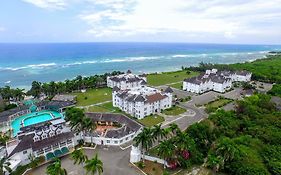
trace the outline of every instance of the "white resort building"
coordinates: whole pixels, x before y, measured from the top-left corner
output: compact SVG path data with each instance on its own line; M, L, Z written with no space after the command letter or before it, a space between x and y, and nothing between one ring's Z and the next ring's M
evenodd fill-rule
M212 90L218 92L223 93L232 88L232 82L247 82L251 80L251 73L246 71L218 71L217 69L213 69L211 70L206 70L206 72L196 77L189 78L184 80L183 83L183 90L199 94L207 92Z
M15 139L7 143L6 146L8 161L11 162L10 169L14 170L20 165L25 165L30 162L30 156L37 157L41 156L48 160L52 159L52 158L61 156L67 153L77 145L77 139L74 134L66 124L64 119L58 118L60 119L54 119L50 121L36 124L21 128L21 132L17 136Z
M122 74L114 76L108 76L107 79L107 86L111 88L115 87L115 86L122 90L127 89L138 87L139 87L146 84L147 81L146 76L145 74L139 75L132 74L132 73L129 69L126 74Z
M136 88L128 89L123 90L117 87L113 87L113 106L119 108L123 111L139 119L141 119L148 115L158 113L172 106L172 95L173 91L169 86L165 91L161 91L151 87L145 86L141 86Z

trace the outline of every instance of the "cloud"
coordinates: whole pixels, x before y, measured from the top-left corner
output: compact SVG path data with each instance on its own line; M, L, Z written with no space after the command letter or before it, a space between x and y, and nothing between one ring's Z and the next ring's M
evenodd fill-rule
M67 4L67 1L65 0L21 0L27 3L29 3L41 8L46 9L58 10L62 10L66 8Z
M241 0L234 1L214 0L207 1L203 0L175 0L171 1L155 0L137 0L133 1L117 0L93 0L88 2L93 3L94 7L100 7L93 10L84 11L78 17L89 25L88 33L92 34L99 37L106 36L118 36L118 37L142 34L146 34L153 35L167 33L180 33L183 35L198 35L203 34L216 35L220 35L228 39L233 39L240 35L253 35L262 34L267 31L273 31L278 32L281 27L280 21L281 17L281 0L275 0L268 1L260 0L251 0L247 1Z

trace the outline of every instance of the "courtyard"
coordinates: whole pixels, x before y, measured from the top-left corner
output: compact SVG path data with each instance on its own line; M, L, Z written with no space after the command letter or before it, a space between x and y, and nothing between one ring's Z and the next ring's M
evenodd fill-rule
M85 149L85 154L90 158L94 157L97 152L99 157L103 163L103 168L104 170L103 175L141 175L141 174L133 165L129 163L130 149L122 150L118 147L101 147L97 146L96 149ZM69 175L81 175L86 173L82 167L82 166L73 164L73 160L70 159L70 155L67 155L61 159L62 163L62 167L66 169L68 174ZM41 166L27 173L27 175L44 175L46 171L47 164L42 166Z

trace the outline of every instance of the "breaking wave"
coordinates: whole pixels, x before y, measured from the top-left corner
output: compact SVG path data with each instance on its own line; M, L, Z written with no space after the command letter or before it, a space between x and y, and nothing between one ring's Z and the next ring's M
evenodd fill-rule
M217 53L211 53L205 54L207 53L189 54L177 54L173 55L157 56L149 56L131 57L115 58L107 59L95 60L77 61L70 63L52 63L34 64L30 64L25 66L15 67L0 67L0 71L10 71L31 70L41 70L53 68L64 68L68 67L84 65L89 64L102 64L113 63L132 62L136 62L152 60L167 59L180 59L196 57L195 58L201 57L204 58L211 58L209 59L217 58L221 57L222 58L230 56L235 57L239 57L243 55L245 56L255 55L259 55L259 57L263 57L267 52L268 51L260 51L258 52L247 52ZM254 59L249 57L249 61L253 61Z

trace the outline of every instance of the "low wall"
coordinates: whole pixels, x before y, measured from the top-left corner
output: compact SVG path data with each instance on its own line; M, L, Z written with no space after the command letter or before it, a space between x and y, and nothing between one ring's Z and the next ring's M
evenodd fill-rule
M159 163L162 164L166 163L164 164L167 165L167 162L164 160L156 157L145 155L144 158L146 160Z

